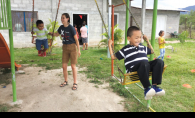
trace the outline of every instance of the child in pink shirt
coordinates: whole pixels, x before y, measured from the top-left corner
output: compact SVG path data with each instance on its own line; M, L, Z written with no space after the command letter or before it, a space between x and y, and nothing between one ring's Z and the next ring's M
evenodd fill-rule
M87 24L83 23L83 27L80 29L82 41L83 43L83 50L85 50L85 46L86 46L86 50L88 50L88 40L87 31L88 31L86 27L84 26Z

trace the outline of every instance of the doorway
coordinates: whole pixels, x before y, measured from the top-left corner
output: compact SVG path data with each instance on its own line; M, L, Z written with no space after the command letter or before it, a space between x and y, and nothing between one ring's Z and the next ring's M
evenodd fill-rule
M79 35L79 44L82 45L84 44L82 42L80 30L84 21L85 21L87 26L88 26L88 41L89 39L89 31L88 18L88 14L73 14L73 25L76 25L77 26L77 30Z
M162 29L164 32L166 37L166 28L167 20L167 16L165 15L158 15L157 18L156 32L156 37L159 37L159 33Z

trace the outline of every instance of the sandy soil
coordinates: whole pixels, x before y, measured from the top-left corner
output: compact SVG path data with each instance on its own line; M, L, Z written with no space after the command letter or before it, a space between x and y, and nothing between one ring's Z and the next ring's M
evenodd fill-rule
M18 106L21 107L16 111L29 112L125 112L123 103L124 99L111 91L112 90L106 89L109 85L105 83L98 88L92 83L88 83L89 79L86 78L85 74L78 73L78 91L72 91L73 78L71 72L68 77L69 79L69 85L63 88L60 88L59 85L64 81L62 71L62 69L50 70L46 71L43 67L23 67L22 70L25 71L25 74L16 74L17 96L18 101L22 103ZM10 103L12 100L12 85L10 84L3 88L0 85L0 104L5 103ZM79 71L87 70L85 68L80 68ZM0 79L4 76L9 76L7 75L0 75ZM71 70L70 66L68 70Z
M180 41L166 41L167 44L178 43L180 43ZM186 42L195 42L195 41L191 40L186 40Z

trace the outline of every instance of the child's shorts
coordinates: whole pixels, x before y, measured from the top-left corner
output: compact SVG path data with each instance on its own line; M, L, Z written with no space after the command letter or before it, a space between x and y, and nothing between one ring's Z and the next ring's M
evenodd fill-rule
M45 46L44 47L44 49L48 49L48 39L41 40L37 39L36 40L36 46L37 50L41 50L41 45Z
M88 38L87 37L85 38L82 37L82 43L88 43Z
M63 50L62 58L62 62L63 64L66 63L66 65L69 61L70 60L71 60L71 64L77 64L77 51L76 44L74 43L72 44L63 44L62 48Z

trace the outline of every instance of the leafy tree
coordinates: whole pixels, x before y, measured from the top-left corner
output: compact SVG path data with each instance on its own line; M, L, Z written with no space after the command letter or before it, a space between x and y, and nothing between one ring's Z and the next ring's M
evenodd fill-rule
M186 26L189 27L192 25L192 27L194 27L195 29L195 11L191 10L188 14L184 14L180 15L180 25L185 25L185 22L186 24ZM186 18L187 18L187 22L186 23Z
M178 38L180 41L182 45L186 42L185 41L189 34L188 31L184 31L180 34L179 34Z

